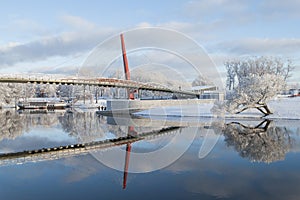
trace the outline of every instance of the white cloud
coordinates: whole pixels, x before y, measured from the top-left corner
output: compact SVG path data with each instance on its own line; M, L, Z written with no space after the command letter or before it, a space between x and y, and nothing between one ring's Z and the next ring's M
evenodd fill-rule
M80 30L92 30L97 28L96 24L93 23L82 18L78 16L68 15L63 15L62 17L61 15L61 20L67 25L73 28Z
M248 39L243 39L239 40L222 42L215 46L215 49L220 49L227 53L241 55L245 54L264 55L281 55L286 56L298 54L300 49L300 39L298 38L285 38L273 39L251 38L246 38Z
M299 8L300 6L300 1L298 0L284 0L286 1L278 0L262 0L259 9L260 13L266 17L267 18L276 19L281 18L285 19L290 17L294 17L299 18L300 16Z
M218 24L223 30L228 29L233 27L238 30L240 27L244 27L248 25L248 24L252 25L258 22L264 21L265 23L282 21L292 19L299 19L300 17L299 6L300 8L300 0L288 0L284 1L278 0L268 0L256 1L236 0L196 0L194 1L190 1L184 5L183 12L183 16L188 17L194 20L198 23L202 23L208 25L212 23L218 22Z
M0 47L0 53L1 51L10 50L8 49L13 48L22 44L18 42L10 42L1 46Z
M147 22L142 22L138 24L137 25L138 28L144 28L150 27L154 26Z
M143 22L137 25L137 28L141 28L158 27L165 29L168 29L180 32L202 43L203 42L211 41L216 39L217 35L222 28L224 28L225 24L221 21L216 21L209 23L205 23L199 22L195 23L187 22L174 21L170 21L170 22L161 23L157 24L152 24L147 22Z
M237 25L245 27L244 21L250 22L260 16L267 16L271 13L277 11L282 5L282 10L293 9L300 3L299 1L286 0L286 5L277 0L272 4L266 0L260 3L254 2L234 0L212 0L210 1L191 1L185 4L183 16L190 16L194 20L176 21L170 21L157 24L152 24L146 21L135 25L139 28L146 27L155 27L169 28L186 34L194 39L206 48L209 48L209 53L213 54L220 53L225 57L234 55L251 54L263 55L266 54L275 54L294 55L299 52L300 38L286 38L272 39L250 38L243 39L244 35L240 36L241 40L229 40L227 37L231 35L235 30L239 31ZM121 29L107 27L101 28L96 24L81 17L65 14L59 18L63 23L65 32L40 37L28 42L22 43L11 42L0 46L0 68L11 66L21 63L36 63L50 58L61 57L68 57L92 50L95 46L112 35L117 34ZM15 24L25 28L38 31L44 28L32 20L16 20ZM174 39L169 37L164 37L162 42L172 43ZM257 6L257 10L252 7ZM231 28L233 24L236 28Z
M6 23L1 23L0 26L0 31L2 35L1 39L3 40L2 44L9 43L17 41L19 42L31 40L34 38L42 37L49 34L55 32L52 30L50 30L42 24L40 24L33 20L25 18L16 18L8 20L7 19Z
M25 32L44 33L46 32L46 28L36 22L32 20L23 18L21 19L20 20L19 18L12 21L11 26L16 28L17 29L21 30Z
M273 39L251 38L247 38L239 40L231 41L227 41L221 42L215 45L210 46L210 55L216 64L216 65L224 68L223 65L224 62L233 59L250 56L276 56L285 59L290 59L295 68L293 71L293 77L288 81L298 82L300 75L300 62L299 58L300 56L299 52L300 48L300 38L289 38Z
M46 59L50 57L57 56L66 56L74 54L91 50L94 47L112 34L114 34L117 30L109 28L105 29L96 29L92 30L86 31L88 30L79 31L65 32L58 35L54 36L43 37L36 40L25 43L9 43L5 45L0 46L0 66L4 67L7 66L22 62L34 62Z
M186 10L187 8L189 12L194 12L190 14L200 13L198 14L205 13L210 13L217 10L218 9L222 8L223 11L234 11L238 8L243 8L243 5L241 1L231 1L230 3L230 0L215 0L205 1L201 0L203 1L189 1L186 5Z
M184 9L186 15L199 18L202 20L209 21L218 19L223 18L231 17L239 15L240 17L242 13L244 13L248 11L247 1L233 0L214 0L206 1L200 0L202 1L191 1L186 4ZM238 19L240 18L235 18Z

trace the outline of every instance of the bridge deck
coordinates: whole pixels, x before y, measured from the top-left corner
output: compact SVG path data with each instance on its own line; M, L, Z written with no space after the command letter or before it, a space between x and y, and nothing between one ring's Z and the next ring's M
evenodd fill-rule
M69 85L87 85L103 87L112 87L123 88L143 90L154 91L173 93L195 96L199 95L200 94L196 93L190 91L176 90L165 87L153 85L153 84L139 82L135 81L118 79L112 78L87 79L64 78L60 79L51 79L53 78L46 79L34 77L0 77L0 83L22 83L27 84L25 83L38 84L46 84Z

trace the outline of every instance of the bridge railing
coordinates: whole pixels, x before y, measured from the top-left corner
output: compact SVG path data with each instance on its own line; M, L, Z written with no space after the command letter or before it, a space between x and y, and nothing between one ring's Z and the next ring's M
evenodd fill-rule
M90 85L108 87L112 87L127 88L145 90L165 92L196 96L197 94L193 92L176 89L164 86L161 86L156 83L146 83L129 80L118 79L110 78L100 78L94 79L96 78L70 77L66 77L62 75L58 75L34 74L0 74L0 82L5 83L29 83L49 84L47 83L56 84L79 85Z

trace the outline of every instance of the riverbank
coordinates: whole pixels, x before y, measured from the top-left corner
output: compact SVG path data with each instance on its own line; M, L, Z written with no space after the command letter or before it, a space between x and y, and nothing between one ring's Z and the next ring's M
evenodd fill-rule
M277 98L267 103L273 113L271 115L264 117L260 112L255 109L250 109L246 111L239 114L235 114L225 113L225 118L255 118L278 119L291 119L300 120L300 97L296 97L292 98ZM176 117L176 116L180 117L184 116L191 117L217 117L222 115L212 113L213 103L206 103L202 104L193 105L175 106L164 106L150 109L134 113L135 115L148 116L172 116Z

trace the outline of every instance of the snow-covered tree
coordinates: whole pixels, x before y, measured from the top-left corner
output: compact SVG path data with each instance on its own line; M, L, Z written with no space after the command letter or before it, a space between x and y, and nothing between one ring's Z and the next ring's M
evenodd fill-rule
M195 86L201 86L210 85L214 85L213 83L206 78L201 75L199 75L192 83L193 88Z
M71 97L72 95L73 87L75 86L71 85L59 85L57 88L57 96L62 97Z
M15 104L18 98L22 96L22 88L21 84L13 83L2 83L4 84L0 84L0 105L11 105Z
M23 86L23 92L22 97L25 98L30 98L35 97L36 93L35 95L35 91L36 85L29 83L21 85Z
M140 68L136 69L131 72L131 79L135 81L146 83L148 83L154 85L164 86L173 89L183 88L181 89L189 88L191 87L190 83L183 78L179 76L176 73L172 74L166 72L154 71L150 71L148 70L144 71L144 69Z
M293 68L291 65L290 60L284 63L281 59L264 57L257 58L248 58L244 60L226 62L225 65L229 74L228 87L230 89L234 88L227 102L226 107L227 111L234 113L239 113L250 108L255 108L264 114L267 115L272 113L268 107L267 102L271 99L277 94L284 90L286 85L286 80L290 75L290 73Z
M227 72L227 77L226 86L229 90L233 90L235 87L236 79L236 75L237 65L239 64L238 60L237 62L233 61L227 61L229 62L225 62L225 64L224 64L226 68Z
M46 92L48 97L56 97L57 91L57 85L53 84L44 84L45 93Z
M56 97L57 91L57 85L53 84L40 84L36 86L36 95L39 97Z

